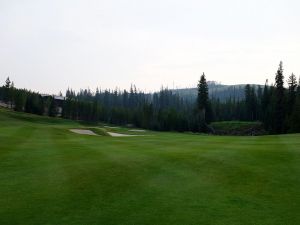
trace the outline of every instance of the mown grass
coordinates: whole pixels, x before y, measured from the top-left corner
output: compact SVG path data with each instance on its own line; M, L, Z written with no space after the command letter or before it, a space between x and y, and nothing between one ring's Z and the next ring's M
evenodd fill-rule
M86 129L93 131L95 134L103 136L111 136L107 133L106 129L97 127L87 127Z
M148 225L173 224L252 225L256 224L269 225L300 225L300 134L288 135L251 137L227 137L156 132L152 136L130 137L88 136L71 133L69 128L84 128L84 125L69 121L0 110L0 224L26 225L43 224L103 224Z

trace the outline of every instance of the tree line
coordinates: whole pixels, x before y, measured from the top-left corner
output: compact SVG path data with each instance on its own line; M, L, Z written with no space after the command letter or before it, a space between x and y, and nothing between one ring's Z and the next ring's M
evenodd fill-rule
M176 131L211 132L210 122L217 121L228 121L232 120L251 121L261 121L268 132L276 134L279 133L300 132L300 84L295 75L291 74L288 78L287 83L287 89L284 84L283 66L281 62L275 76L275 83L270 85L267 80L264 87L245 85L244 98L235 99L230 97L225 101L221 101L217 98L209 98L207 81L204 72L201 76L197 86L198 92L196 101L192 101L183 97L169 89L163 88L158 92L150 94L139 90L133 85L130 87L129 91L117 89L113 90L102 90L97 88L95 93L88 89L81 90L77 92L71 89L66 90L65 100L61 102L62 112L62 117L67 119L80 120L90 122L101 122L122 125L133 126L142 128L163 131L167 131L171 130ZM17 111L21 111L40 115L57 116L57 110L58 104L54 96L43 96L38 93L23 89L15 88L14 83L8 78L5 83L0 89L0 100L9 107Z
M230 120L253 121L261 121L268 132L272 134L276 134L294 132L300 132L300 77L297 83L297 77L293 73L287 77L287 87L284 86L285 80L283 72L283 65L281 61L275 76L275 83L270 85L268 83L267 79L264 87L251 85L246 85L245 90L244 99L236 101L235 99L230 98L223 104L219 104L218 99L212 99L214 111L216 112L214 119L218 121Z

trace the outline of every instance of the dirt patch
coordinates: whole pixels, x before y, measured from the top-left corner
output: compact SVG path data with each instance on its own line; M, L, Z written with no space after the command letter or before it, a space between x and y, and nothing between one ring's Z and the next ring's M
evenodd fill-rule
M88 135L97 136L97 134L90 130L80 129L70 129L71 132L84 135Z

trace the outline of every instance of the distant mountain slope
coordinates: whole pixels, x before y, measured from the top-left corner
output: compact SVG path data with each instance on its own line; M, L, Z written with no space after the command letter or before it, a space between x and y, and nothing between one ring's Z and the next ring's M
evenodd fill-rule
M214 82L208 82L209 92L210 98L213 98L218 99L221 101L225 101L230 98L234 98L237 100L241 99L240 100L244 98L244 93L246 84L230 85L225 85ZM197 88L187 88L183 89L173 89L172 92L177 94L182 97L186 99L194 101L196 99L197 95ZM259 86L263 87L262 85L252 84L250 85L254 85L257 89Z

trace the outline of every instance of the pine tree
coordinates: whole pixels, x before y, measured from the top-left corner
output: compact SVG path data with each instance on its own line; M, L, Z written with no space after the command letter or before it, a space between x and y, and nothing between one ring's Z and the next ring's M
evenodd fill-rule
M255 88L254 86L251 87L248 83L245 87L245 96L246 114L246 119L252 121L256 120L257 118L258 111L257 106L257 98Z
M10 103L10 108L12 109L13 107L14 99L15 95L14 97L15 93L15 87L14 82L11 82L10 86L8 90L9 99Z
M5 85L3 86L4 88L3 99L6 104L8 104L10 99L10 88L11 82L9 78L10 77L8 77L5 82Z
M8 76L5 82L5 88L10 88L10 86L11 82L9 77Z
M292 112L294 104L295 104L296 96L297 82L296 77L293 73L289 76L288 83L288 94L287 111L287 112L289 116Z
M294 132L300 132L300 76L299 78L298 85L296 93L296 98L291 118L291 131Z
M16 90L15 93L14 97L15 109L17 111L24 111L25 106L26 102L26 91L22 90Z
M258 112L257 107L257 99L256 90L254 86L251 89L251 101L252 111L251 109L252 116L251 120L253 121L257 120L257 114L258 114L257 110Z
M200 78L198 85L198 92L197 101L197 105L199 116L199 125L200 125L199 129L203 132L206 128L206 112L208 108L209 102L208 90L208 86L206 81L205 74L203 73Z
M265 112L269 104L270 100L268 80L266 80L263 91L261 102L262 111Z
M271 103L270 105L271 99L271 92L268 84L268 80L266 80L263 91L261 102L262 120L263 123L266 130L269 130L270 128L270 115Z
M251 87L248 83L245 87L245 97L246 113L247 113L246 116L247 120L252 120L253 115L252 112L251 96Z
M262 88L259 84L257 91L257 95L256 99L257 105L257 117L256 119L260 121L262 121L263 116L261 115L263 115L262 106L262 98L263 94L262 92Z
M276 92L275 99L276 97L275 104L275 122L274 126L276 134L277 133L282 133L284 132L283 127L284 129L285 110L284 99L284 90L285 92L284 85L283 67L283 63L281 62L280 61L279 67L276 74L275 81L275 94Z

